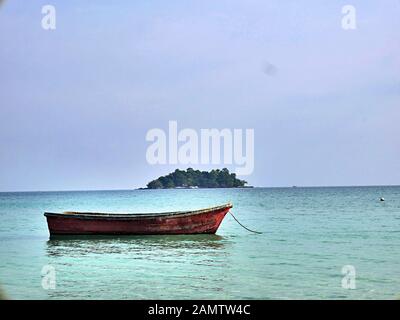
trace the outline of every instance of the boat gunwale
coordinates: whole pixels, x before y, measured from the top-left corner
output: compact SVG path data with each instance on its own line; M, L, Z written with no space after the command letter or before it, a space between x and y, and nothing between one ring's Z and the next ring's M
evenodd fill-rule
M50 217L72 218L75 219L104 219L108 220L110 219L125 220L138 219L161 218L167 218L172 217L172 218L189 216L217 211L231 208L234 206L230 203L228 203L223 205L212 207L195 210L179 211L166 212L154 213L112 213L90 212L82 212L66 211L61 213L45 212L43 216Z

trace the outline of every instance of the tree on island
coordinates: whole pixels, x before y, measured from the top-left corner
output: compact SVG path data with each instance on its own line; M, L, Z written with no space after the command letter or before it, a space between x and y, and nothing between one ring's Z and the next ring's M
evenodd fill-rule
M185 188L195 187L202 188L227 188L244 187L247 182L243 180L237 179L235 173L230 173L227 168L212 170L210 172L197 170L189 168L186 171L177 169L172 173L152 181L147 184L147 189L161 189L182 187Z

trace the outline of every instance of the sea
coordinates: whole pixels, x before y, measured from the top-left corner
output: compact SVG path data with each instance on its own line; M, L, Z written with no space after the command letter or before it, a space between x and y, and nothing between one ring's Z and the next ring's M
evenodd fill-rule
M222 189L191 189L45 192L0 193L0 288L9 299L400 299L400 186L372 186L368 187L313 187ZM58 239L50 239L44 212L79 211L134 212L143 213L195 209L228 203L233 202L232 213L244 226L263 233L252 233L243 228L228 213L215 235L73 237Z

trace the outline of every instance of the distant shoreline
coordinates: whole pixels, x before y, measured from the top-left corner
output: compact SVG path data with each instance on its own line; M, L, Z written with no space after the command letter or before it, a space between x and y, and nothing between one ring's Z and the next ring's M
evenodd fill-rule
M162 190L187 189L241 189L252 188L256 188L253 186L249 186L231 187L200 187L194 186L196 187L181 187L163 188L155 188L141 187L134 190Z

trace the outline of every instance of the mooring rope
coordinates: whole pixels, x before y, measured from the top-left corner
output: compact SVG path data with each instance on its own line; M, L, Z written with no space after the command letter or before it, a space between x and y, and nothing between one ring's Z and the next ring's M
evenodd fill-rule
M248 228L241 223L239 221L233 214L231 211L228 211L237 223L245 229L251 232L259 234L262 234L262 232L252 230Z

